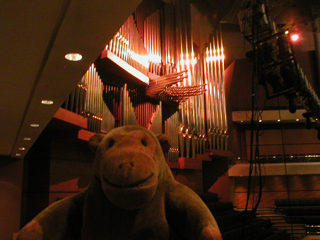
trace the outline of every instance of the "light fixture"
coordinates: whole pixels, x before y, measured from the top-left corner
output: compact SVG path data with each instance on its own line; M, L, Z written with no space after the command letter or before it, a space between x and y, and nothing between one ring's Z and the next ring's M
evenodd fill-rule
M284 60L292 56L292 55L289 43L287 37L288 36L279 36L276 41L276 42L278 49L278 58L282 60Z
M78 53L69 53L65 55L65 58L70 61L80 61L82 59L82 55Z
M291 37L292 42L293 41L297 41L299 39L299 35L297 34L292 34Z
M31 141L31 138L30 137L26 137L22 139L25 141Z
M273 95L274 94L278 93L282 91L283 91L283 80L281 76L277 73L274 71L270 71L262 75L263 82L266 83L266 82L269 83L272 88Z
M25 147L20 147L19 149L20 151L24 151L25 149Z
M51 105L55 102L54 101L50 100L45 100L47 99L41 101L41 103L45 105Z
M35 123L33 123L29 125L31 126L29 127L39 127L40 125Z
M300 119L296 119L296 121L300 121Z
M22 155L20 153L16 153L15 156L20 157Z
M276 120L279 122L282 120L280 119Z

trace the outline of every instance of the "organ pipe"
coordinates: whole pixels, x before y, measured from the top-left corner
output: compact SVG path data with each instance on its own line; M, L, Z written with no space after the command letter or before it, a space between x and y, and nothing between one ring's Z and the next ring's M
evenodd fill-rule
M92 131L108 131L115 127L125 125L140 125L150 129L156 134L164 133L172 140L168 156L170 162L178 162L181 157L192 158L211 150L227 150L228 132L224 80L224 51L221 34L216 33L205 47L198 47L195 52L191 29L190 6L184 0L166 1L151 13L144 13L137 11L129 17L106 46L106 50L112 52L117 58L121 59L145 75L149 77L149 85L136 83L119 76L111 70L98 66L92 65L82 79L73 94L65 104L70 108L70 98L76 99L72 108L89 119L93 126ZM170 117L164 119L163 113L168 106L176 106Z

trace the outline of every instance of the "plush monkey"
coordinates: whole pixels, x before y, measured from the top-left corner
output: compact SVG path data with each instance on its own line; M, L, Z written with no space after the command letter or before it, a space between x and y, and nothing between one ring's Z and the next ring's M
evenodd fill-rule
M197 194L187 187L175 181L165 161L162 149L157 138L151 131L139 126L124 126L110 131L101 141L97 150L94 164L92 180L87 188L83 192L61 200L48 207L23 228L18 235L18 240L42 240L75 239L92 240L128 240L132 239L137 240L153 239L166 240L172 239L176 240L181 239L222 240L221 235L215 219Z

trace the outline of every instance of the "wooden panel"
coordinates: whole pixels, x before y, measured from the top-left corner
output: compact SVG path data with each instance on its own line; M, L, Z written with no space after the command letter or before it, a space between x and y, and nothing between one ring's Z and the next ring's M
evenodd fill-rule
M82 129L81 128L78 132L78 137L80 140L89 141L92 136L96 134L95 133Z
M318 175L320 171L320 163L318 162L297 162L295 163L286 163L288 164L280 163L274 163L262 164L261 167L262 175L265 176L274 176L297 175ZM245 177L249 176L250 170L250 165L249 163L243 164L237 164L231 167L228 171L229 176L232 177ZM253 172L252 176L256 176L255 172L254 174Z
M283 176L269 176L267 177L263 177L263 191L286 191L287 189L286 178ZM238 193L242 192L247 192L248 184L248 177L241 177L235 179L235 192L239 192ZM258 180L256 177L252 179L251 188L253 190L257 191L258 189Z
M262 132L261 130L262 135L259 137L259 141L261 145L279 144L280 145L282 144L282 140L281 131L279 130L263 130ZM246 132L246 143L249 147L250 146L251 132L252 131L248 130ZM254 138L255 140L255 135Z
M288 192L263 192L260 204L259 203L259 208L268 207L274 207L274 200L277 199L288 199ZM289 195L291 199L298 198L320 198L320 191L297 191L295 192L290 192ZM245 208L246 203L247 195L246 193L236 193L235 196L235 205L239 208ZM252 202L253 196L256 202L257 198L258 195L256 191L255 193L251 195L249 202L249 206L251 209L252 205Z
M180 168L183 169L196 169L201 170L202 168L202 160L197 160L193 158L189 158L181 157L179 159Z
M274 207L274 199L288 199L288 197L292 199L297 198L320 198L320 175L297 175L293 176L279 176L271 177L273 176L263 177L263 189L261 202L259 207ZM239 208L244 208L246 203L247 195L248 179L247 177L243 177L234 179L235 193L234 199L235 205ZM258 190L257 183L257 179L253 177L251 191L256 200ZM252 199L250 199L250 204L252 204Z
M79 192L84 190L84 188L79 188L78 186L78 182L79 178L73 178L75 179L67 180L67 181L56 184L50 186L49 201L49 205L55 202L60 199L76 194Z
M283 153L288 154L313 154L320 153L320 144L301 144L297 145L284 145L286 146L280 145L260 145L259 149L260 153L260 155L282 155ZM250 156L250 146L247 146L247 156ZM253 151L255 151L255 147L253 147Z
M300 129L286 129L282 132L284 132L284 142L287 144L299 144L305 143L303 144L310 143L318 144L320 143L318 138L317 137L317 132L316 130Z
M110 51L108 50L103 50L103 51L100 58L95 62L96 65L101 66L107 69L109 69L116 73L120 76L126 79L129 79L138 83L143 84L149 84L149 78L141 72L127 63Z
M320 175L296 175L292 176L263 176L263 191L287 191L287 186L290 191L320 191ZM235 192L241 193L247 192L248 182L248 177L239 177L234 180ZM256 177L252 179L252 185L251 189L257 191L258 189L258 182Z
M72 161L93 162L94 158L94 155L89 148L88 143L89 142L77 139L59 139L57 140L52 140L51 147L52 149L51 154L51 158L54 159L62 159Z
M86 179L88 185L91 177L92 177L92 173L93 163L89 162L70 161L58 159L52 159L51 161L50 168L51 172L50 177L50 186L59 184L64 183L73 179ZM60 189L61 192L64 188L64 190L69 191L73 191L76 189L71 189L66 185L62 185Z
M292 191L320 191L320 175L305 175L301 176L297 175L296 176L292 176L288 177L289 186L289 190Z
M264 192L262 195L261 201L259 205L260 209L262 207L274 207L274 199L288 198L287 197L287 193L285 192ZM238 208L245 208L246 205L247 195L246 193L236 193L235 196L235 204L237 207ZM258 194L256 193L253 194L253 193L252 192L251 197L249 200L249 208L252 208L252 200L254 197L255 202L256 202Z
M172 170L174 176L177 181L187 186L196 192L202 193L201 192L203 191L202 186L202 172L200 171L184 169L180 170Z
M320 142L317 137L317 133L315 130L301 129L280 129L264 130L262 134L259 139L260 147L260 155L276 155L287 154L313 154L320 153ZM250 157L250 142L251 134L250 130L246 130L246 137L247 153ZM282 137L283 141L284 145L282 143Z
M260 155L282 155L283 153L283 146L281 145L262 145L259 147ZM250 146L247 146L247 155L249 159L250 153ZM255 152L255 147L253 147L253 152Z
M56 118L63 121L76 125L82 128L87 128L87 118L85 118L82 116L67 110L62 108L59 108L57 112L55 113L54 118Z
M319 153L320 151L320 144L302 144L300 145L287 145L285 146L285 150L286 154L310 154Z

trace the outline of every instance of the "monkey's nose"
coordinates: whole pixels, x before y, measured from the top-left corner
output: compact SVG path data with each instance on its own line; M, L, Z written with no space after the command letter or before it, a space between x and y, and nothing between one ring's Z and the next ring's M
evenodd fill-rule
M127 168L131 168L135 166L134 162L131 161L129 162L120 163L118 167L119 167L119 169Z

